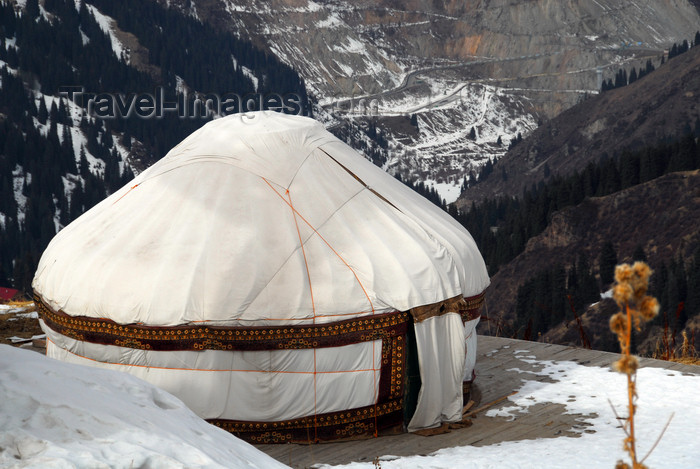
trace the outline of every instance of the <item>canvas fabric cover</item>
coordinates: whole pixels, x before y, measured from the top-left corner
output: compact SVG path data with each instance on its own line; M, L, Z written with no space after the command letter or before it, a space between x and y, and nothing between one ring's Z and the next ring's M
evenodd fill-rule
M272 421L289 420L315 414L321 414L370 405L376 401L381 357L381 343L374 341L329 348L301 350L234 352L212 350L167 352L138 350L88 343L60 335L48 329L47 356L63 361L128 372L157 386L179 397L199 416L206 419L227 419L247 421ZM324 389L323 394L317 394L315 389ZM100 357L97 363L89 357ZM269 370L284 370L275 374Z
M99 318L117 323L164 327L194 324L218 326L277 326L331 323L438 303L462 295L467 298L481 293L490 284L484 262L470 234L451 217L355 152L312 119L269 112L232 115L210 122L184 140L158 162L59 232L42 255L33 283L34 291L49 308L77 317ZM128 368L134 373L157 378L163 387L177 389L184 373L212 376L202 384L212 396L206 403L185 401L202 415L229 418L227 401L231 384L258 374L240 368L243 358L196 352L172 352L168 357L124 347L104 347L50 334L49 353L64 359L94 361ZM454 415L457 399L452 390L445 392L437 418L431 384L469 374L466 341L474 327L462 323L457 314L444 314L420 322L416 328L420 360L427 364L419 406L411 428L424 427ZM377 350L366 342L351 350L356 360L348 362L348 350L338 346L322 353L295 351L251 357L250 366L259 371L279 374L265 386L307 393L294 372L316 369L323 359L329 373L359 376L355 370L370 370L356 384L366 390L352 398L366 402L376 398ZM347 397L334 402L325 393L343 396L349 382L340 378L323 389L329 410L358 403ZM308 411L290 404L291 415ZM271 412L263 418L278 419L283 413ZM231 376L214 375L220 369ZM424 400L432 410L422 410Z

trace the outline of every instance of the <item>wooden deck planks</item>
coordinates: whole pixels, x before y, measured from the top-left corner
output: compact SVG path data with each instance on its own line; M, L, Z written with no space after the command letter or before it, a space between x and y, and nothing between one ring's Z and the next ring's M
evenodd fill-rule
M338 464L353 462L373 461L375 457L387 455L404 456L429 454L442 448L470 445L479 446L524 439L557 437L562 435L575 436L576 430L585 432L586 428L578 419L583 416L563 414L564 406L560 404L539 404L530 408L528 413L520 414L513 420L503 417L486 417L484 411L476 416L471 427L455 430L445 434L425 437L407 433L363 440L306 445L256 445L256 447L274 458L294 468L305 468L319 463ZM479 336L474 395L479 395L481 405L511 393L522 386L523 380L547 383L551 378L533 373L542 369L541 365L524 361L530 358L540 361L572 361L586 366L609 367L618 358L618 354L550 344L484 336ZM700 366L687 365L643 358L639 360L642 367L650 366L694 374L700 374ZM494 406L495 410L509 405L507 400Z

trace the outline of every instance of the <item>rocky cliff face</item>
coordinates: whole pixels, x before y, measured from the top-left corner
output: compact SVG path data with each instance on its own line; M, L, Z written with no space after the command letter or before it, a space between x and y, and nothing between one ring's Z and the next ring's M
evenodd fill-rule
M300 0L169 0L170 5L176 5L203 19L236 31L241 35L253 38L300 70L311 86L326 96L381 92L400 83L405 73L417 68L470 63L476 59L532 59L516 67L521 77L553 72L552 86L590 90L595 82L595 72L582 80L575 71L604 64L600 62L618 55L621 60L632 52L658 51L672 43L693 36L700 22L697 10L688 0L599 0L500 0L435 2L431 0L367 0L352 2L340 0L322 1ZM510 67L494 67L491 79L515 78Z
M304 77L309 88L326 110L317 115L332 125L374 119L380 121L388 144L386 170L412 180L418 179L435 185L450 202L456 198L463 178L488 160L501 158L516 134L529 135L539 123L555 116L599 90L599 78L611 78L620 67L639 66L651 57L655 62L669 45L692 37L700 24L698 9L688 0L479 0L437 2L432 0L268 0L159 0L218 27L229 29L252 40L294 67ZM406 140L393 116L419 114L418 132ZM499 99L484 99L483 87ZM473 126L478 139L466 138ZM494 145L500 136L504 145Z
M585 101L543 124L524 141L509 152L498 162L496 174L504 171L509 175L518 175L505 181L497 177L489 178L468 190L458 201L458 205L469 206L472 202L496 195L521 195L523 190L546 178L547 173L565 175L584 168L590 161L596 161L605 153L612 156L626 150L655 144L661 139L682 135L686 125L694 126L700 115L698 100L700 93L700 47L696 47L672 59L652 73L628 86L608 91Z

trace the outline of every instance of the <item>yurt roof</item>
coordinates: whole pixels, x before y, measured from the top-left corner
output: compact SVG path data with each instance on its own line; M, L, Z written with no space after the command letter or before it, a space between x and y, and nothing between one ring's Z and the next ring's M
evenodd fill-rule
M197 323L220 325L277 325L327 322L430 304L460 295L471 296L483 292L489 281L483 260L470 234L449 215L371 163L309 118L268 112L233 115L211 121L177 145L166 156L60 231L42 254L33 285L35 291L50 308L72 315L111 319L118 323L163 326Z

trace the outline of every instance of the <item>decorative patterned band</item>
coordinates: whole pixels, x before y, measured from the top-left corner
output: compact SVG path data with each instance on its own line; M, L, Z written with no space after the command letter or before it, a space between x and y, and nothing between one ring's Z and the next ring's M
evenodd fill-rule
M475 319L481 316L481 311L485 302L483 291L481 294L466 298L460 295L437 303L412 308L410 312L413 317L415 322L421 322L431 317L442 315L449 313L459 313L465 322Z
M281 443L311 443L356 437L364 435L373 437L378 431L403 424L403 399L397 399L378 404L349 410L311 416L292 420L275 422L249 422L229 420L209 420L209 422L249 442L256 444Z
M35 294L35 304L46 325L57 332L74 339L88 342L147 350L169 351L176 350L267 350L308 349L343 345L402 336L406 333L409 314L404 312L395 312L318 325L266 327L221 327L199 325L166 327L135 325L120 325L110 320L85 317L73 317L61 311L56 312L46 305L39 296Z

